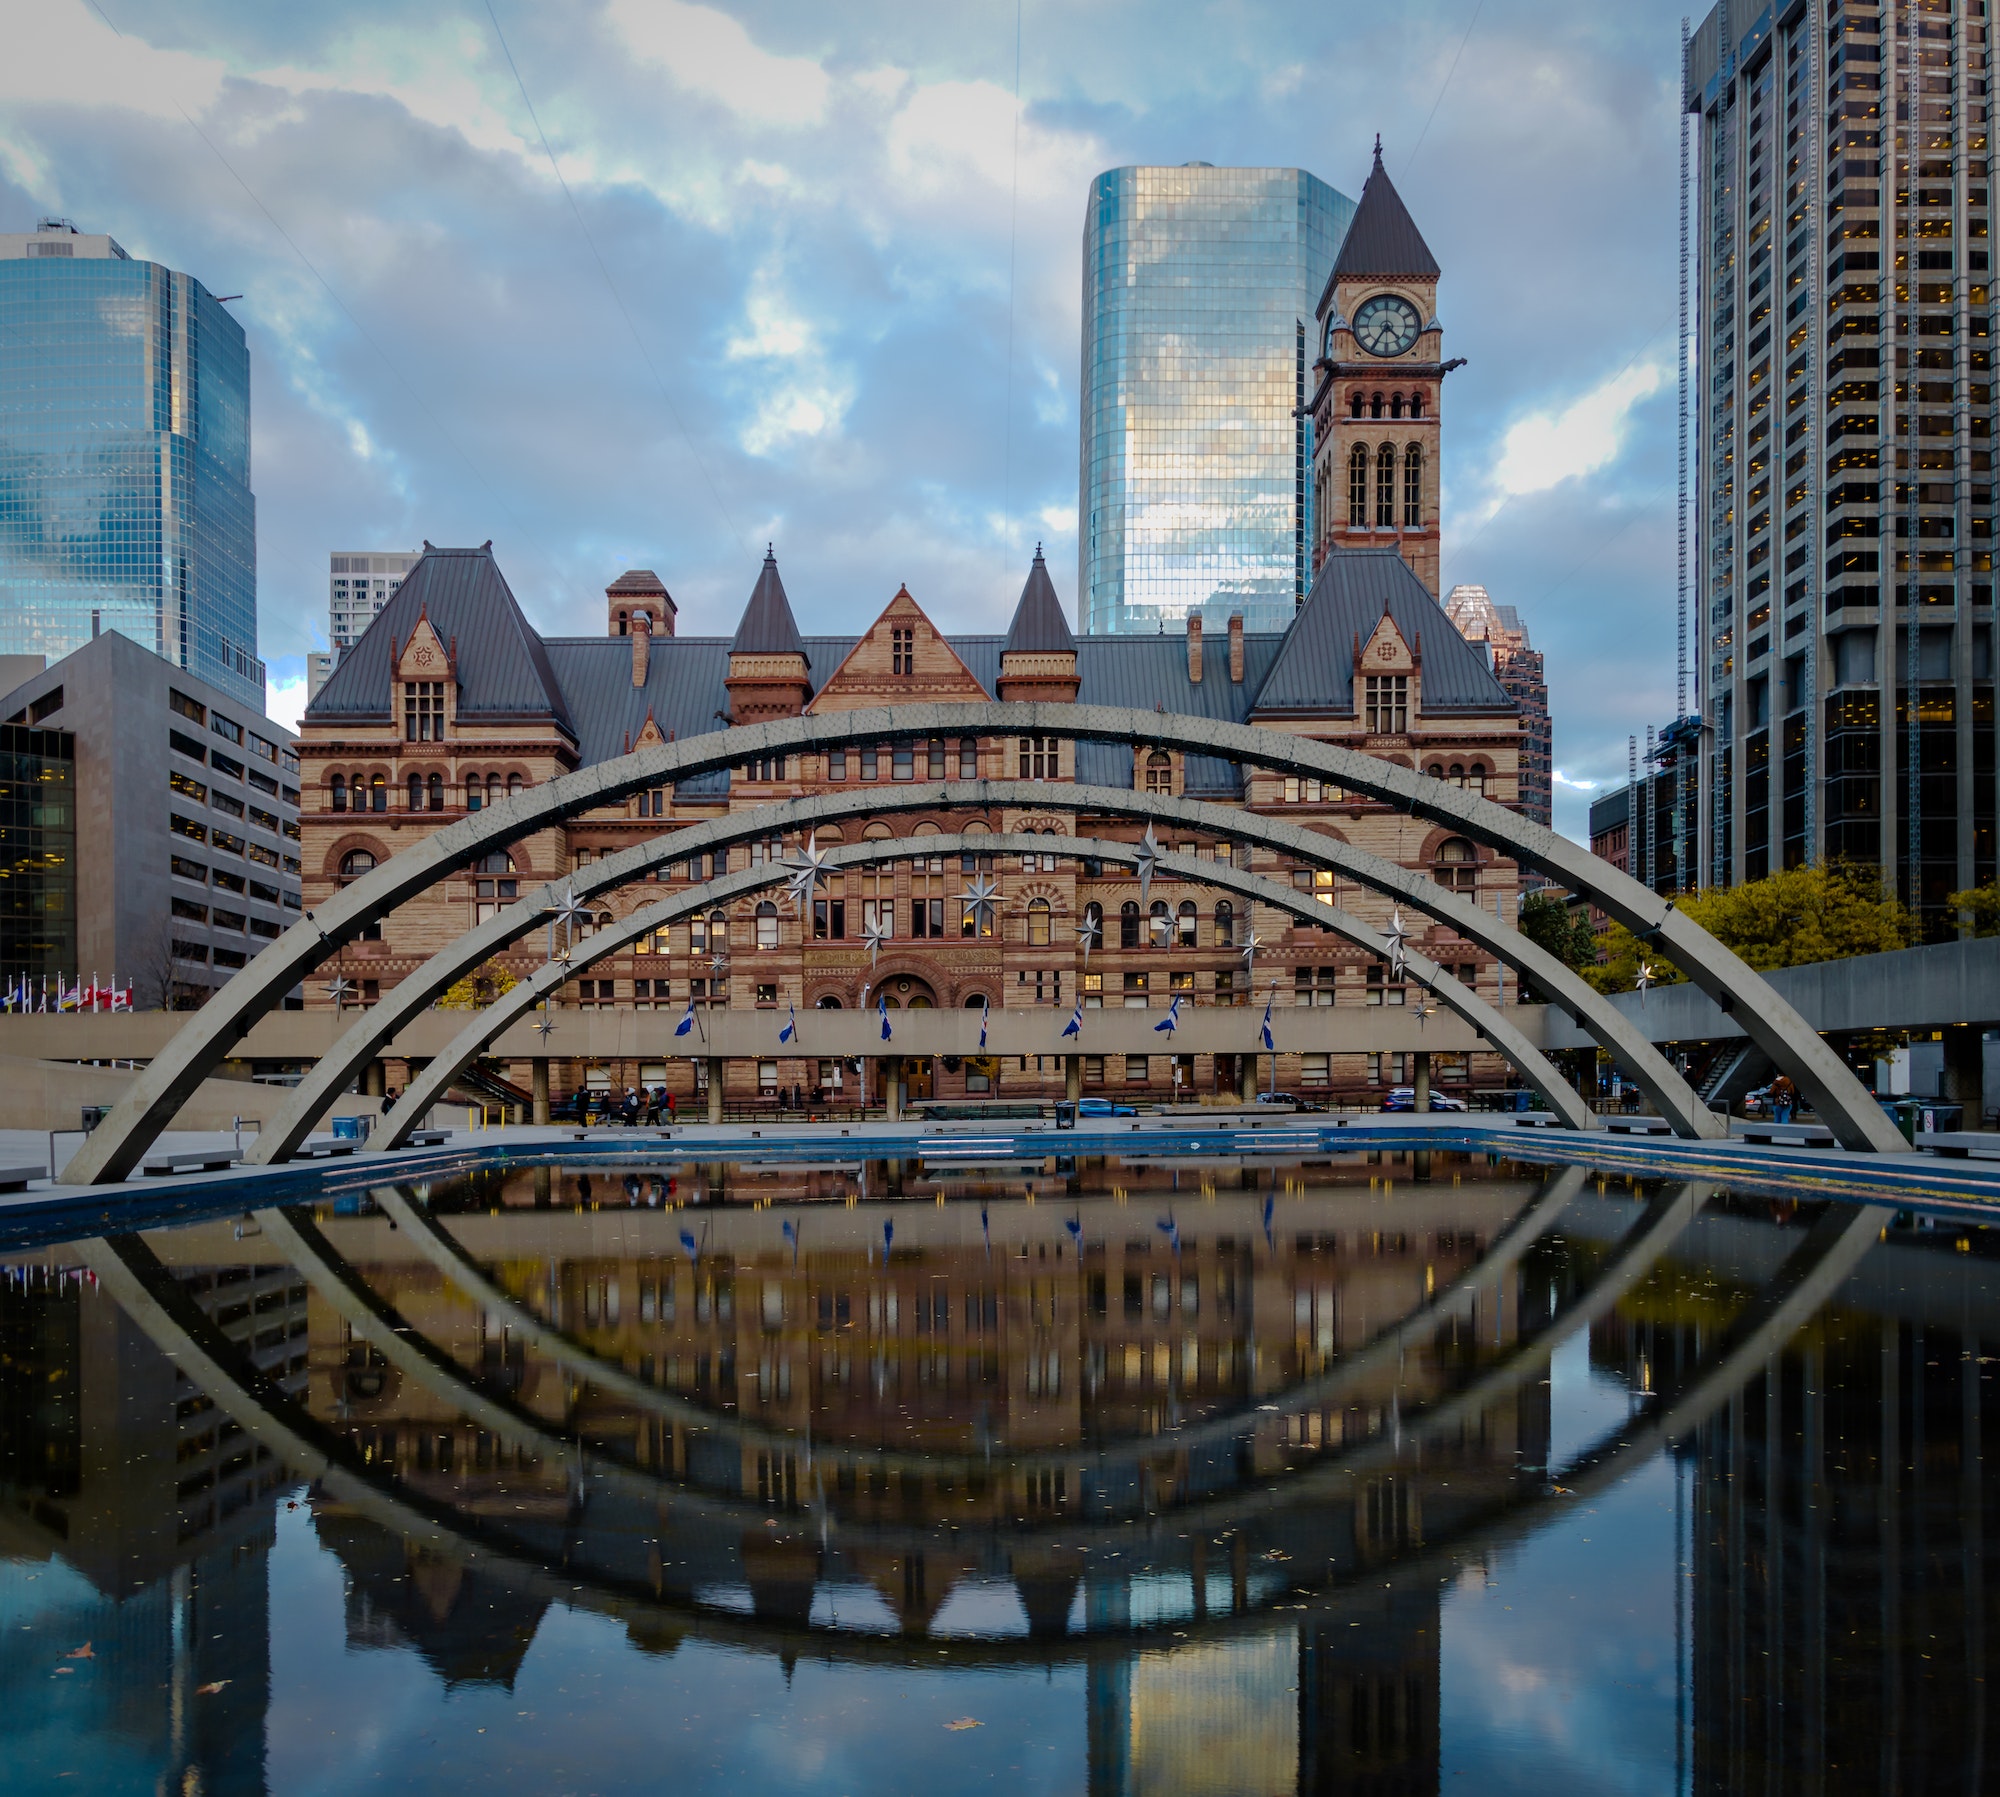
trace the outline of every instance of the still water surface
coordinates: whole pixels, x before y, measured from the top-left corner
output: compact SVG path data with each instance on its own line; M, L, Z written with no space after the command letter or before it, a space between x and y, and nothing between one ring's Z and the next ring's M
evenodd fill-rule
M902 1792L1979 1791L2000 1785L1987 1667L2000 1598L1984 1547L1995 1496L1981 1446L2000 1323L2000 1246L1987 1231L1897 1214L1467 1157L1382 1154L1294 1166L1093 1160L927 1175L915 1165L543 1167L9 1252L0 1261L0 1737L8 1791Z

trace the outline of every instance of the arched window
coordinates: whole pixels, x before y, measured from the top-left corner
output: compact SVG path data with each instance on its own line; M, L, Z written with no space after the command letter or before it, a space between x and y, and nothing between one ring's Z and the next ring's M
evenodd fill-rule
M1148 920L1148 941L1151 946L1160 947L1170 946L1173 940L1173 921L1170 909L1165 900L1157 899L1151 902Z
M1355 528L1365 528L1368 521L1368 480L1369 456L1365 445L1357 444L1351 448L1349 460L1349 525Z
M1433 764L1424 770L1427 776L1441 780L1444 776L1444 770L1442 764Z
M1417 419L1423 416L1424 395L1420 391L1410 395L1409 416L1413 419Z
M423 790L423 782L420 774L412 772L408 780L408 809L413 812L421 811L424 807Z
M1403 466L1403 523L1405 528L1420 528L1423 521L1423 453L1421 445L1412 443L1405 447Z
M371 809L379 814L388 810L386 779L383 774L376 773L370 780ZM356 810L361 808L357 799ZM357 776L357 787L360 782Z
M1390 409L1390 415L1392 419L1400 419L1403 415L1404 396L1399 392L1391 396Z
M1466 788L1476 796L1484 797L1488 772L1482 765L1475 763L1468 767L1466 782Z
M503 788L501 776L496 773L487 776L486 789L486 797L488 805L497 804L503 795Z
M342 858L339 865L339 877L343 885L372 872L377 864L377 857L370 851L357 849L348 851Z
M816 1008L836 1011L842 1009L842 1002L838 996L831 994L821 996L816 1002Z
M1363 417L1363 396L1358 388L1352 392L1350 402L1350 417L1357 420Z
M1089 932L1087 947L1091 950L1101 950L1104 946L1103 911L1101 904L1094 901L1086 905L1084 913L1084 922Z
M484 797L484 788L480 777L476 775L467 775L465 784L466 800L466 807L469 812L478 810L482 808Z
M1396 489L1395 472L1396 456L1394 446L1386 443L1379 447L1376 460L1376 522L1378 526L1393 527L1396 521Z
M524 790L524 784L522 776L518 773L510 773L507 777L507 792L510 796L517 795Z
M1140 910L1137 902L1128 900L1120 906L1120 949L1134 949L1140 947Z
M1235 947L1233 904L1227 900L1217 902L1214 917L1214 946L1224 948Z
M505 851L493 851L479 859L474 870L477 874L498 876L516 874L517 868L511 854Z
M946 749L942 739L930 739L927 748L927 778L934 781L943 781L946 777Z
M1370 404L1370 418L1379 419L1383 416L1384 402L1384 396L1379 391L1372 394Z
M1469 893L1476 889L1476 851L1469 841L1461 837L1449 837L1439 844L1434 856L1433 876L1436 883L1453 891Z
M444 808L444 794L443 777L441 772L431 772L427 778L427 791L428 809L435 812L441 812Z
M1149 793L1170 795L1172 791L1172 764L1170 755L1165 752L1156 750L1147 755L1145 768L1145 790Z
M343 775L335 772L329 779L330 810L334 812L345 812L347 808L347 784Z
M1465 768L1463 764L1454 762L1449 768L1449 777L1452 783L1462 788L1465 784Z
M779 945L779 921L777 905L767 900L759 903L756 910L756 944L759 950L776 949Z
M1177 914L1179 947L1191 949L1198 946L1198 908L1193 900L1185 900L1180 904Z
M618 614L618 633L621 637L629 635L629 614L622 610Z
M1027 938L1029 946L1048 947L1050 940L1050 905L1046 899L1036 898L1029 903L1027 917Z

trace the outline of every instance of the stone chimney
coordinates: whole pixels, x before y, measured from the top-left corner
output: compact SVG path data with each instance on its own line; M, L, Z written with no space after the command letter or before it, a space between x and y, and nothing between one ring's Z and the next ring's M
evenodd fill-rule
M1230 678L1233 684L1242 684L1245 675L1244 622L1241 614L1234 614L1229 618L1228 625Z
M640 609L631 613L631 680L634 688L643 688L647 682L650 656L650 639L652 631L652 618L648 610Z
M1201 684L1203 676L1203 620L1199 611L1191 611L1186 618L1187 655L1188 673L1191 684Z

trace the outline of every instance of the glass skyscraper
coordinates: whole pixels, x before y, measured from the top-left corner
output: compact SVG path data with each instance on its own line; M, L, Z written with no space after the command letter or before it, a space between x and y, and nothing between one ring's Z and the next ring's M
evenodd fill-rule
M1354 202L1303 170L1222 168L1197 163L1176 167L1132 167L1103 172L1092 184L1084 233L1079 548L1080 610L1088 632L1151 634L1200 610L1219 623L1239 611L1251 631L1287 628L1309 580L1311 447L1306 406L1315 309L1354 211Z
M242 328L194 277L128 256L110 237L78 233L65 221L46 219L35 233L0 235L0 653L67 654L101 630L117 630L260 710L265 703L263 666L257 658L255 510L249 483L250 358Z

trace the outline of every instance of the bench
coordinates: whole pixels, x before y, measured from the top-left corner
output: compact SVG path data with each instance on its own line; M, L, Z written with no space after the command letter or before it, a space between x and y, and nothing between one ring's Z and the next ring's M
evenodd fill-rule
M1663 1118L1651 1116L1631 1116L1620 1115L1604 1117L1602 1125L1606 1132L1649 1136L1668 1135L1672 1133L1671 1125Z
M293 1154L294 1159L312 1159L329 1158L353 1154L360 1144L354 1139L319 1138L300 1144Z
M1742 1141L1766 1145L1829 1147L1836 1145L1832 1130L1823 1125L1813 1124L1763 1122L1737 1122L1732 1125L1732 1135Z
M1949 1158L2000 1158L2000 1134L1976 1131L1950 1131L1946 1132L1919 1132L1914 1139L1917 1147Z
M47 1176L47 1168L38 1165L30 1166L0 1167L0 1192L23 1192L30 1182Z
M1513 1114L1514 1126L1524 1128L1552 1128L1560 1126L1561 1120L1554 1113L1540 1112L1530 1112Z
M177 1153L144 1162L144 1175L151 1177L172 1176L186 1173L225 1170L240 1161L240 1154L231 1147L209 1150Z
M443 1129L418 1129L410 1132L403 1145L410 1147L430 1147L442 1145L448 1140L449 1132Z

